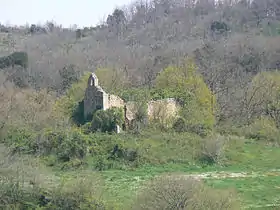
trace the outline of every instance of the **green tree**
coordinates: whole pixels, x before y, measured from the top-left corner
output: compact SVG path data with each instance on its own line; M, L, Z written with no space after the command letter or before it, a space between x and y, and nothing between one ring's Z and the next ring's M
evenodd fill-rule
M82 117L83 119L83 111L81 106L83 102L85 91L87 87L87 83L89 76L90 73L85 73L77 82L73 83L69 89L67 90L65 95L61 97L56 101L52 111L52 118L58 120L64 118L62 119L70 120L75 123L78 122L78 124L82 124L83 122Z
M156 86L157 98L159 95L164 98L169 97L174 97L181 103L182 107L180 114L185 120L186 126L192 130L198 128L208 129L212 129L215 123L215 119L216 101L215 97L206 84L203 80L202 76L197 73L195 65L190 58L189 60L181 66L175 67L176 66L171 66L165 69L156 79Z
M28 54L26 52L20 51L19 52L15 52L7 56L1 57L0 60L0 69L3 69L9 67L14 67L16 65L20 66L26 69L28 66Z
M273 72L262 72L256 75L249 86L244 99L243 110L242 114L247 117L247 122L250 123L254 118L263 116L265 115L271 117L276 123L279 128L280 122L280 72L275 71Z
M69 88L70 88L73 83L78 82L79 78L79 72L78 72L75 70L76 66L72 64L64 66L62 69L59 70L59 74L61 78L61 86L60 88L63 92Z
M124 122L124 114L122 109L113 107L114 108L112 108L105 110L99 110L94 113L92 121L92 131L111 132L115 129L116 125L122 125Z

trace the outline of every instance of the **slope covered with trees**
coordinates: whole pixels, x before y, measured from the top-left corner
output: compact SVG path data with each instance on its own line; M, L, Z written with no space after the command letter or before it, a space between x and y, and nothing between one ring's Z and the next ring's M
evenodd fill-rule
M250 208L257 202L266 202L279 199L271 190L265 195L259 192L264 201L248 194L242 187L247 187L246 182L237 186L237 192L223 188L232 186L230 181L220 189L214 189L219 183L182 178L172 179L167 175L151 178L164 172L200 172L207 170L246 171L250 173L279 169L280 121L279 111L280 75L280 0L219 0L153 0L149 1L139 1L115 10L101 23L95 27L67 29L50 22L43 26L34 25L14 28L0 25L0 150L9 151L13 158L3 156L0 169L0 207L21 209L194 209L240 209L240 205ZM121 110L113 109L95 112L88 120L83 118L83 99L89 74L92 70L96 73L102 86L108 92L116 94L126 100L137 101L136 126L119 135L112 132L115 124L124 119ZM180 104L179 118L171 122L172 127L166 126L160 115L156 121L146 123L145 103L149 100L174 97ZM29 180L36 177L42 169L31 174L26 160L23 164L24 169L21 175L15 168L17 157L29 159L31 166L38 165L47 167L42 183ZM65 179L69 185L62 185L57 189L48 183L48 177L52 177L57 185ZM280 182L277 177L272 181L262 180L274 187ZM101 198L98 191L104 188L105 196ZM99 188L93 190L90 185ZM136 191L140 193L136 199Z

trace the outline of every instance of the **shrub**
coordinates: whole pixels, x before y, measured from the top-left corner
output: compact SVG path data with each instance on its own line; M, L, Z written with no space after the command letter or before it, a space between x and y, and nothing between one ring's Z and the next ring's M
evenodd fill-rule
M219 191L208 187L205 187L201 181L181 176L176 177L176 175L171 176L163 176L154 178L153 180L148 182L146 186L142 189L136 200L132 209L156 209L183 209L202 210L206 209L213 210L236 209L240 209L240 206L237 200L237 197L235 192L224 190Z
M72 129L68 134L67 132L65 140L58 146L56 153L61 160L68 161L75 158L82 159L86 156L89 145L89 141L88 141L87 137L78 130L76 129Z
M82 132L87 135L91 133L92 129L91 128L91 122L88 122L83 125L81 127Z
M87 81L89 76L87 73L81 77L79 81L75 83L67 90L65 95L61 97L56 101L52 111L52 118L54 122L59 121L63 118L70 119L73 123L82 124L84 123L83 114L83 106L82 108L85 91L87 87Z
M39 199L39 192L40 192L39 188L30 185L26 186L24 182L17 178L13 177L1 177L0 188L0 209L6 209L23 210L34 209L37 205L37 203Z
M39 183L35 183L29 184L23 180L25 178L17 177L3 177L0 183L0 209L9 209L22 210L35 209L50 210L54 209L63 210L69 210L100 209L106 209L105 203L101 199L97 197L99 193L99 179L93 179L90 177L81 177L77 178L73 181L61 182L61 184L52 188L48 186L48 188L39 186ZM22 179L23 181L19 181Z
M36 139L36 132L35 134L32 130L25 128L9 127L7 131L7 132L4 136L4 143L6 143L11 149L13 153L17 152L28 153L35 153L37 150L35 143Z
M102 200L96 198L97 193L99 193L97 189L98 183L94 180L90 179L90 177L82 178L84 177L78 178L77 176L77 180L73 182L69 181L65 183L63 183L55 189L48 194L44 196L49 198L49 202L45 208L50 209L71 210L96 209L100 210L105 209L105 205Z
M57 156L59 160L65 161L69 161L76 158L81 159L82 159L86 156L90 143L88 136L84 135L79 129L73 128L69 130L47 131L45 131L43 135L40 137L40 141L38 143L38 147L42 154L48 155L52 153L53 153Z
M8 144L11 148L13 152L21 152L29 154L35 154L43 156L48 155L54 154L59 160L64 161L69 161L73 159L83 159L86 155L91 143L87 135L83 134L81 130L75 128L64 130L58 130L46 129L40 132L36 133L34 131L22 128L10 128L7 133L5 137L4 142Z
M227 139L225 139L226 137L218 135L213 134L209 136L201 141L201 145L198 151L197 158L202 162L208 164L221 164L221 163L225 157L225 147L227 143Z
M1 103L0 110L0 121L3 121L4 126L8 126L24 128L33 129L37 131L40 130L48 124L54 123L49 121L49 117L52 109L54 97L49 93L46 90L36 91L29 89L19 91L17 90L0 90L0 99ZM9 129L3 127L4 131L5 130Z
M181 117L177 119L173 125L173 129L177 132L182 132L186 131L186 122L184 118Z
M73 112L71 117L73 122L77 125L79 126L84 125L87 121L87 119L85 119L84 114L84 100L80 101L82 102L75 103L75 108L74 106Z
M62 69L59 70L59 74L61 78L60 86L59 91L60 89L62 93L69 88L70 88L73 83L77 83L79 80L79 78L80 76L78 71L77 73L76 66L72 64L64 66Z
M135 134L139 134L141 131L141 129L147 125L147 117L148 113L147 112L148 108L146 103L142 101L138 101L140 102L136 102L135 107L134 114L135 112L134 117L135 117L130 128Z
M111 132L115 130L116 125L122 125L124 122L124 116L123 109L114 107L106 110L99 110L94 113L92 121L92 131Z
M246 138L250 138L258 140L268 141L280 143L279 140L279 135L280 133L276 126L276 124L273 119L272 119L268 117L259 117L261 118L256 118L253 122L253 123L243 129L242 129L244 134Z

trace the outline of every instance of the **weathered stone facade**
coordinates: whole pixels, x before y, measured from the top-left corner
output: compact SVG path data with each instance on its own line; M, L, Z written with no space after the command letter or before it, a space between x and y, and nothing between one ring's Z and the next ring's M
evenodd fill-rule
M107 94L99 85L97 76L93 73L92 73L89 78L84 100L84 117L86 118L96 110L100 110L98 109L104 110L108 109L112 107L118 107L120 108L124 107L124 102L120 97L113 95Z
M134 121L137 110L137 103L132 101L126 103L119 97L115 95L108 94L99 86L97 77L93 72L88 79L88 85L85 93L84 104L84 117L86 118L95 111L100 109L105 110L113 107L124 108L125 118L126 124L129 124ZM169 121L177 116L179 108L178 104L175 99L165 99L153 101L148 102L148 108L147 112L148 116L148 120L150 121L156 120L167 125Z
M149 121L151 121L155 120L159 122L167 127L169 127L172 122L178 115L178 111L180 107L176 100L172 98L168 98L166 99L151 101L148 102L148 113Z

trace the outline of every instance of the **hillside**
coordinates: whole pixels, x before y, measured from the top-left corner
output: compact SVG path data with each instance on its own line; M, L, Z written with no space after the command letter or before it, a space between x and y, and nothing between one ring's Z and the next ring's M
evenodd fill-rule
M278 209L280 204L279 190L280 100L280 12L280 1L247 0L225 1L203 0L198 1L160 0L148 2L141 1L112 11L105 22L95 27L80 29L66 29L49 22L44 26L12 28L0 25L0 203L0 209L178 209L192 209L196 210L211 209ZM114 127L125 121L121 109L93 110L91 116L85 117L83 107L88 78L92 71L98 76L100 85L107 92L118 96L126 102L131 101L136 104L133 125L118 134L114 132ZM166 107L162 107L152 121L147 121L146 102L172 97L180 106L177 117L166 119Z

